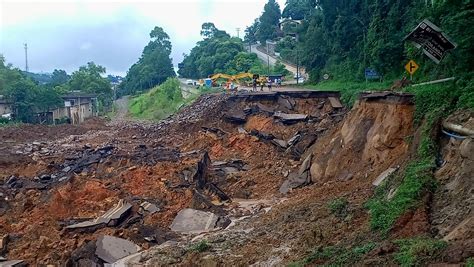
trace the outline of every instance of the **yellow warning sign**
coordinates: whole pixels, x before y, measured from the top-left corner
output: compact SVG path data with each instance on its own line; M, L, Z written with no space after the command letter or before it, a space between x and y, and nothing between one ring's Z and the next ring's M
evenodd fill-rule
M417 70L419 67L419 66L415 61L411 60L405 65L405 68L409 74L413 75Z

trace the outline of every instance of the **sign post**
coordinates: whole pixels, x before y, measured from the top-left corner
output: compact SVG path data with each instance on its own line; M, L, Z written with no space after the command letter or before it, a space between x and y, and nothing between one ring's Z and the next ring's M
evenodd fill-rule
M380 77L380 76L376 70L370 68L366 68L365 71L365 76L366 82L370 79L379 79Z
M406 72L407 71L410 75L410 80L413 80L413 74L418 70L419 66L415 61L411 60L405 65Z
M441 61L449 50L456 48L457 44L451 41L448 36L443 33L442 30L432 23L429 20L425 19L409 34L405 38L405 40L408 40L414 43L417 48L422 48L424 53L437 64Z

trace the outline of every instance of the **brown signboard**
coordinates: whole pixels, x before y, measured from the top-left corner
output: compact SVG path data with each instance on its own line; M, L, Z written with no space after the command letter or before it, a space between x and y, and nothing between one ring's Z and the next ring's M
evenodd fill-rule
M422 48L424 53L430 58L437 63L441 61L449 50L456 48L457 44L449 40L448 36L443 33L440 28L439 28L428 20L425 19L408 35L405 38L405 39L413 42L417 48Z

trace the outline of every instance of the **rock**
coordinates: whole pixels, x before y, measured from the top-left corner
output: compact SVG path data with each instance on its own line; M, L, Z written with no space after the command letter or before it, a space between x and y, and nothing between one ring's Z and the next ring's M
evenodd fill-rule
M467 218L458 225L448 234L444 237L443 238L444 241L450 242L458 240L462 240L467 237L471 237L474 236L474 216L472 216Z
M396 168L389 168L380 174L372 183L374 186L378 186L388 177L395 172L398 168L399 167L394 167Z
M308 172L310 168L311 164L312 155L311 154L306 157L306 158L303 162L299 169L298 174L301 175L302 175Z
M51 175L43 174L45 175L42 175L39 177L41 181L47 181L51 180Z
M9 239L9 235L2 235L4 236L0 236L0 254L5 254L7 251L7 246Z
M312 182L315 182L322 181L322 179L324 176L324 171L321 166L317 163L313 163L310 168L310 174Z
M470 160L474 161L474 139L472 138L467 138L461 143L460 148L460 153L462 157Z
M281 185L280 190L279 188L280 193L285 194L289 192L289 190L309 184L311 182L310 169L312 156L310 153L305 159L301 165L297 173L294 172L290 174L287 180Z
M96 249L95 253L97 257L108 263L113 263L123 258L138 252L141 248L139 246L127 240L119 238L112 236L105 235L98 238L96 242Z
M183 233L198 233L207 232L214 229L218 220L218 216L213 213L198 210L190 209L182 209L177 215L173 221L170 227L172 231Z
M247 134L247 132L244 128L240 127L238 127L238 133L243 134Z
M66 167L62 169L62 172L67 173L71 170L71 167L70 166L66 166Z

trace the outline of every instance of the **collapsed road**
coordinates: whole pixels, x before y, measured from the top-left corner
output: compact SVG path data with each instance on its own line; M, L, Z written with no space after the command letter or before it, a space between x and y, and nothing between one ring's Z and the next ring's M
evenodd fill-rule
M0 129L2 152L0 160L0 256L16 264L68 264L72 266L143 264L190 264L278 265L297 259L315 244L358 239L357 234L368 232L364 224L368 217L361 206L379 182L397 169L409 153L406 137L412 134L413 104L412 95L391 93L381 94L363 94L351 113L340 104L338 92L296 91L230 95L203 95L191 105L183 108L176 114L158 123L88 121L81 126L29 126L19 129L10 128ZM337 195L345 195L351 201L352 223L329 216L322 203ZM213 247L208 256L199 257L192 245L197 242L204 248Z

